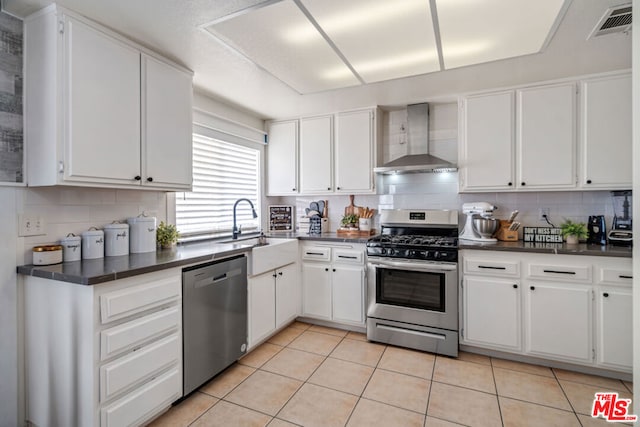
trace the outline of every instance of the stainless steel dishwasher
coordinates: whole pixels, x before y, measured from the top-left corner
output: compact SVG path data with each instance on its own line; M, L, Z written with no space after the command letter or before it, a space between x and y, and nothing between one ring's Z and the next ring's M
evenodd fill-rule
M186 396L241 357L246 352L247 344L247 259L242 255L183 269L183 392Z

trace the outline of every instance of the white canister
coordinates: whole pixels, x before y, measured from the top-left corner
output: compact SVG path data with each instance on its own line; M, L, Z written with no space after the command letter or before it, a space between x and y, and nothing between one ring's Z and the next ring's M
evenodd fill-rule
M82 259L95 259L104 257L104 234L103 230L96 229L93 227L91 229L82 233Z
M370 231L371 229L371 218L359 218L359 229L362 231Z
M60 243L63 247L63 258L64 262L79 261L81 258L81 237L76 235L70 232L66 237L61 239Z
M129 254L129 224L113 223L104 226L105 240L105 256L120 256Z
M127 221L130 227L130 253L137 253L156 252L156 217L150 217L138 216L140 217L128 218Z
M32 248L33 256L33 265L49 265L61 263L63 259L62 252L63 247L60 245L43 245L39 246L36 246Z

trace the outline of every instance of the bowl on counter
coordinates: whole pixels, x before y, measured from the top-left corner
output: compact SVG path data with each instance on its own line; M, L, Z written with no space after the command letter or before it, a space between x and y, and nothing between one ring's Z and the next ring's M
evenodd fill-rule
M475 217L473 220L473 226L476 231L481 237L486 238L491 238L497 229L499 224L499 220L492 218Z

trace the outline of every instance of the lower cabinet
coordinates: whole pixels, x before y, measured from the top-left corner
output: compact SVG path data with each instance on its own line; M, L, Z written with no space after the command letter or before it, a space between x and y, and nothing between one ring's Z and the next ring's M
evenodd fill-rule
M249 289L249 348L252 348L269 336L276 330L299 315L300 311L300 300L298 264L294 263L259 275L250 277L248 281Z
M460 250L462 263L461 344L624 372L632 372L632 263L630 258L540 254L469 250Z
M525 352L532 355L565 359L570 361L591 363L592 359L592 291L591 286L572 283L565 284L559 283L527 282L525 290Z
M519 303L521 290L518 280L510 280L468 276L464 278L462 293L466 310L463 318L464 338L467 342L500 349L520 351L522 346L521 341L521 312Z
M142 275L91 286L81 285L29 276L24 279L25 301L25 356L27 421L34 425L128 426L144 424L165 410L182 395L182 283L181 269L177 268Z
M303 296L302 315L308 317L360 326L364 326L365 322L364 312L365 288L364 248L359 245L349 245L348 247L340 246L324 247L304 246L302 253L303 262L302 267Z

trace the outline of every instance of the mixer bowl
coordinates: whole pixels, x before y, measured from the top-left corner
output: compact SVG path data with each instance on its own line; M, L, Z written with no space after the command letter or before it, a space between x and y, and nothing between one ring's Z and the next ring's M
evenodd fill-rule
M496 231L498 227L499 221L494 218L486 218L478 217L472 219L474 229L481 237L486 238L491 238Z

